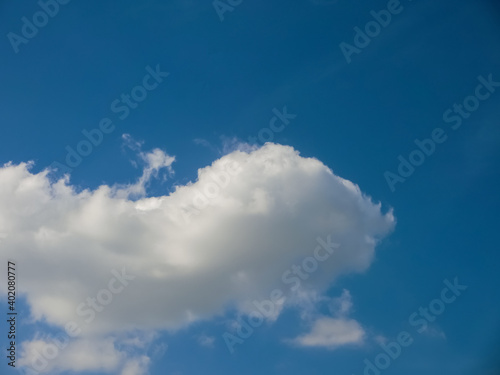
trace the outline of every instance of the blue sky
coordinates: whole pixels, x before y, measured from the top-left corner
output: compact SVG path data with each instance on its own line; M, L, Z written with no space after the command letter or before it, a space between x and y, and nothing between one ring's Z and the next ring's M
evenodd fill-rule
M240 2L220 17L212 3L188 0L87 2L69 1L28 41L13 47L8 33L22 35L23 17L31 20L40 7L35 1L1 3L1 111L0 164L35 161L29 172L36 175L55 162L64 164L68 146L74 149L85 138L81 131L95 129L104 118L109 118L115 127L70 173L70 184L78 191L119 184L131 187L150 166L159 175L148 182L144 198L166 196L198 178L196 172L238 149L252 153L262 145L258 135L272 134L272 142L293 147L304 158L316 158L337 175L358 185L362 192L381 204L381 218L393 209L395 226L381 231L374 257L363 272L339 272L317 287L322 296L306 309L302 303L284 308L275 321L263 324L231 355L222 336L241 311L228 301L218 310L188 324L158 328L144 347L131 349L130 356L147 355L151 374L239 373L244 374L363 374L365 357L371 361L383 351L379 342L393 342L401 331L408 331L414 340L381 374L498 373L500 299L496 290L500 260L497 251L499 197L500 89L484 81L500 82L500 7L493 1L460 2L402 1L386 27L347 61L339 45L344 42L355 46L355 26L363 29L374 17L369 13L388 9L388 1L312 1ZM303 315L343 317L345 313L327 308L340 299L353 306L345 312L365 333L362 341L336 347L306 347L288 342L309 332L313 323ZM18 285L26 293L17 300L20 313L17 358L21 359L21 343L62 329L43 314L32 322L36 292L30 290L28 257L19 255ZM411 314L440 296L445 280L455 280L469 287L421 334L408 321ZM418 140L429 139L437 127L446 136L414 171L391 189L386 172L398 174L399 154L407 161ZM112 103L138 86L154 70L168 73L123 120L111 108ZM456 130L442 115L456 104L471 107L477 102L477 109L470 111ZM278 112L292 115L282 131L264 131ZM172 164L165 158L155 167L147 157L154 148L176 159ZM15 259L20 248L4 244L2 260ZM90 373L128 375L119 365ZM314 249L318 232L313 229L303 240ZM288 229L259 229L271 238ZM2 373L15 374L3 358ZM89 372L70 369L60 373L77 374ZM2 289L2 311L6 311L5 293ZM4 350L8 339L2 333L1 344ZM249 137L257 137L257 143L248 145ZM477 100L477 85L484 85ZM300 189L302 180L291 181ZM146 312L152 307L146 304L140 308ZM1 232L8 232L5 220Z

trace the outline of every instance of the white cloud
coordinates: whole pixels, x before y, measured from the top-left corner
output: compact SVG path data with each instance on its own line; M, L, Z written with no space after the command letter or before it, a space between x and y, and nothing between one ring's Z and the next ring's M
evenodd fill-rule
M334 318L325 316L315 313L315 306L309 306L308 313L303 315L303 320L313 320L309 333L300 336L292 340L287 340L288 342L299 346L308 347L322 347L330 349L335 349L341 346L355 344L359 345L363 343L366 333L360 324L356 320L348 318L353 306L351 294L348 290L344 289L340 297L332 298L323 297L321 302L328 302L330 311Z
M160 168L168 168L174 159L160 150L142 154L147 166L136 188L101 185L97 190L77 191L67 180L51 181L47 170L33 175L28 164L6 165L0 169L0 244L4 258L15 259L23 271L23 280L18 289L26 298L34 318L61 327L69 321L77 322L85 337L138 330L177 329L224 312L229 306L238 307L251 300L265 298L279 281L283 271L297 260L310 255L316 238L330 235L341 247L303 286L301 293L321 293L341 274L366 271L372 261L376 243L392 229L395 221L392 213L382 214L380 204L375 204L352 183L337 176L317 159L301 157L292 147L267 144L251 152L235 151L215 161L212 165L198 170L198 181L177 187L171 195L130 200L124 191L143 195L147 179ZM75 308L107 287L113 277L112 270L123 270L136 277L87 325ZM202 210L197 199L215 187L218 191ZM227 168L237 164L241 169L237 176L227 178ZM185 220L194 207L200 213ZM329 322L329 328L341 329Z
M351 310L353 306L352 299L350 292L348 290L344 289L341 296L336 298L332 299L330 303L330 309L333 314L337 314L338 315L343 316L349 313Z
M358 344L362 344L365 334L365 332L359 323L353 319L339 318L321 317L315 321L310 332L304 335L297 337L293 342L301 346L310 347L324 347L334 349L340 346L347 345Z
M21 355L19 361L19 366L24 366L41 374L53 374L65 371L73 371L77 372L96 371L107 373L119 373L123 375L141 375L146 374L150 363L150 358L146 355L137 355L138 351L147 352L152 341L156 338L156 334L151 332L137 333L133 337L124 336L120 337L94 335L83 337L72 338L64 333L60 333L55 336L42 336L38 334L30 341L26 341L21 344ZM154 345L152 352L152 357L160 357L166 352L166 344ZM27 374L33 374L28 370Z
M19 361L19 366L29 366L39 373L56 373L69 370L76 371L99 371L108 372L113 371L119 368L121 362L124 358L124 353L119 352L115 348L113 339L82 339L70 342L65 345L57 345L55 340L49 339L36 339L22 343L21 357ZM60 343L65 342L61 340Z
M122 370L121 375L142 375L146 374L149 366L150 360L147 356L142 356L139 358L135 358L127 361L125 364L124 368Z
M152 177L157 177L159 170L166 169L171 176L174 172L171 166L175 160L175 157L167 155L165 152L158 148L154 149L150 152L144 152L141 150L142 146L142 142L135 141L129 134L123 134L122 137L126 146L135 151L136 151L139 157L144 164L143 173L136 183L131 185L122 186L115 191L115 197L124 198L133 197L145 197L147 187Z

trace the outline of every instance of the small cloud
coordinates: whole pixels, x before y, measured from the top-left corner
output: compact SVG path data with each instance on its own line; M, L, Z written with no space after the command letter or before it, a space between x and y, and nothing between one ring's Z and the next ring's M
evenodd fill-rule
M123 186L120 186L116 191L116 196L120 198L133 197L140 198L146 196L146 189L153 177L158 178L160 170L166 169L169 175L173 175L172 163L176 160L174 156L167 155L163 150L156 148L149 152L142 152L142 142L137 141L128 134L123 134L122 138L124 141L123 145L136 152L137 155L144 166L142 175L137 181L136 183ZM132 164L137 168L137 162L132 161ZM162 179L166 179L165 174Z
M331 299L323 298L323 300L329 301L329 309L334 318L322 315L316 318L313 322L309 333L299 336L291 341L293 344L304 347L322 347L330 349L334 349L345 345L362 344L365 336L365 332L361 325L356 320L347 318L353 306L351 294L348 290L344 289L340 297ZM307 314L310 316L315 314Z
M145 375L148 371L150 360L147 356L140 356L142 357L132 359L127 361L124 366L121 372L121 375Z
M202 346L212 348L214 347L215 337L203 335L202 334L199 338L198 336L198 343Z
M428 336L433 337L440 338L446 340L446 336L444 332L444 331L437 327L431 327L428 325L423 329L422 333Z
M358 322L352 319L321 317L315 321L309 333L300 336L292 341L296 345L304 347L321 347L331 349L335 349L341 346L348 345L357 345L362 344L365 336L365 331Z
M168 345L164 343L159 343L161 344L156 344L152 347L151 352L151 357L152 359L156 359L160 358L164 356L168 349Z
M126 147L134 151L140 151L144 142L135 140L130 134L124 133L126 134L122 134L122 141L123 139L122 150L125 146Z
M350 313L353 305L352 300L351 294L348 290L344 289L341 296L336 298L332 299L329 307L332 314L339 316L345 316Z
M213 149L213 147L210 143L210 142L204 139L200 138L196 138L192 141L197 145L200 145L206 147L210 149Z
M375 342L379 344L380 345L384 345L388 342L388 338L382 335L378 335L373 338Z

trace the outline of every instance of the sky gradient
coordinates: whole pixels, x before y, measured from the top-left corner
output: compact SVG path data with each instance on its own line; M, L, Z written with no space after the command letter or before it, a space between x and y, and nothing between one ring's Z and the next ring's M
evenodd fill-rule
M0 260L18 259L17 363L31 359L23 350L62 332L68 316L88 296L95 296L126 264L136 276L92 324L84 338L93 348L76 345L62 351L44 373L141 375L148 374L358 374L405 331L414 339L380 374L498 374L500 339L498 284L500 261L497 248L500 176L500 7L493 1L458 2L413 0L360 2L317 0L258 2L243 1L199 2L191 0L95 1L59 3L33 37L23 36L23 18L32 21L42 6L33 1L1 3L0 90L2 121L0 143ZM250 301L266 298L277 288L290 294L283 308L279 308L231 353L224 339L224 332L236 333L235 321L248 318ZM339 244L330 261L321 261L301 292L293 292L281 276L313 253L329 234ZM229 176L207 209L181 210L213 182L215 176ZM437 299L444 310L423 332L411 316ZM5 269L1 274L1 314L7 311ZM56 232L66 236L57 246L50 244ZM66 188L53 185L69 171ZM1 373L16 374L2 358ZM85 153L68 166L68 153ZM60 169L45 176L43 170L56 164ZM387 20L385 26L373 26L377 16ZM3 353L9 340L3 333L0 340ZM353 48L347 58L342 43ZM6 319L2 319L2 332L8 332ZM468 289L452 289L455 281ZM173 268L154 268L164 262Z

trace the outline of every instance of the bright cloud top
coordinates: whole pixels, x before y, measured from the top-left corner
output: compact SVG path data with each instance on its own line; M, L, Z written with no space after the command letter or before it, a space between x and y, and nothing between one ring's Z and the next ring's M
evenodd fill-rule
M174 158L157 149L140 157L148 164L138 184L127 186L101 186L95 190L78 191L65 179L51 181L47 170L36 174L30 173L30 164L6 165L0 169L0 246L5 257L15 259L23 270L23 280L20 291L28 300L33 318L62 327L74 321L82 331L81 337L86 338L139 330L176 330L198 320L209 319L231 307L239 308L252 299L265 298L280 280L283 271L311 254L316 238L330 236L341 248L302 285L301 293L323 292L340 274L365 271L372 261L376 243L392 230L395 220L391 212L383 214L380 206L364 195L356 185L337 176L318 159L301 157L292 147L267 144L250 152L235 151L216 160L212 165L199 170L197 181L178 188L168 196L127 198L142 193L147 179L161 168L170 168ZM138 357L121 370L123 374L134 374L147 366L147 359ZM330 332L338 332L338 326L326 321L317 321L318 329L327 325ZM116 362L104 361L101 369L109 371ZM122 273L130 276L130 281L119 282ZM90 307L90 296L102 311ZM111 295L113 301L105 305L101 303ZM316 343L304 337L304 345ZM104 289L111 289L112 293L98 293ZM102 341L106 349L110 341ZM83 361L71 360L79 366Z

